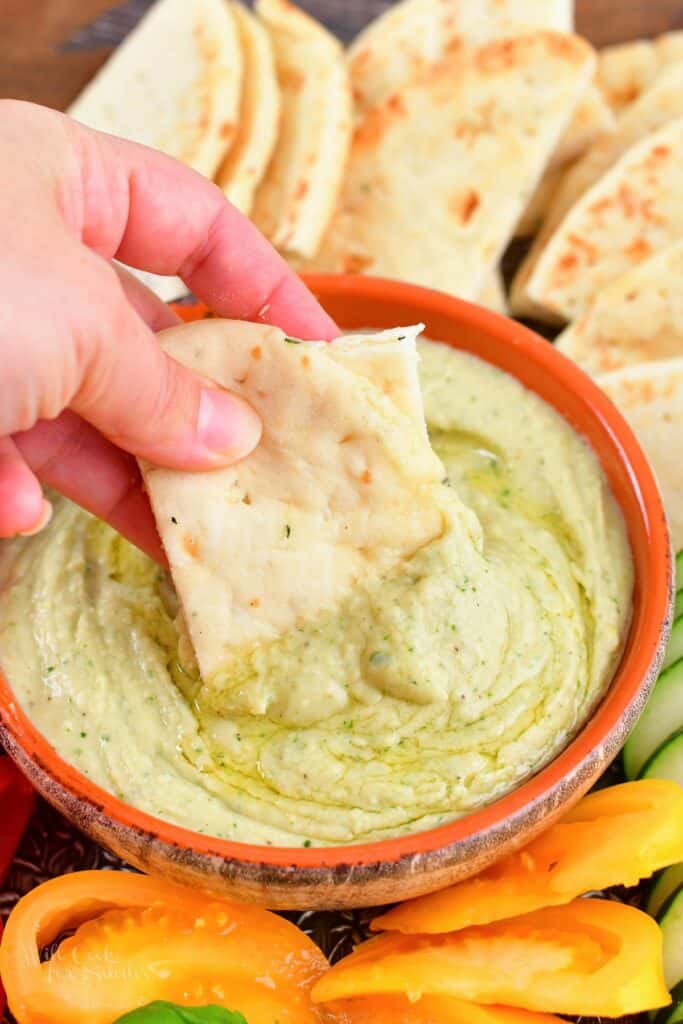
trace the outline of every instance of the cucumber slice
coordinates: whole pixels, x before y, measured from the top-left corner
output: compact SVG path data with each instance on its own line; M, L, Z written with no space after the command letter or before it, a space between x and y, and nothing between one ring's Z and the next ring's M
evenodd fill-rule
M667 987L671 990L683 980L683 887L680 887L669 899L662 909L657 919L663 934L664 956L664 973Z
M683 999L675 1002L664 1010L659 1012L654 1019L654 1024L680 1024L683 1020Z
M653 753L674 733L683 727L683 660L682 658L661 674L645 709L624 747L623 754L623 763L626 776L629 780L635 779Z
M667 739L649 759L640 773L640 778L654 778L671 780L683 786L683 728Z
M673 893L683 886L683 862L667 868L658 873L651 888L646 907L647 913L655 917ZM683 1000L683 991L680 996Z
M654 1024L680 1024L683 1020L683 990L680 985L676 987L680 992L680 998L677 1000L672 992L673 1004L658 1012L654 1019Z
M681 589L676 592L674 607L674 621L683 615L683 589Z
M683 549L677 553L675 560L675 581L676 590L683 590Z
M672 1002L669 1006L657 1011L654 1017L654 1024L676 1024L683 1020L683 982L680 982L672 989L671 994Z
M683 616L678 616L674 622L662 669L665 669L683 657Z

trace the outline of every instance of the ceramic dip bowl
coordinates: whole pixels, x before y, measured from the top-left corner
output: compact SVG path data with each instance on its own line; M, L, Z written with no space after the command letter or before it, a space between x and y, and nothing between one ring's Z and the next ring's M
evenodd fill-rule
M238 843L188 831L135 809L103 790L62 759L24 714L12 693L12 681L0 676L0 735L7 749L40 793L86 833L137 868L241 900L258 902L273 908L339 908L376 905L412 897L439 888L474 873L534 837L586 793L617 754L641 712L657 674L668 635L671 611L672 569L668 532L659 492L649 465L628 425L596 384L548 343L518 323L443 294L400 283L362 277L314 275L306 280L321 302L344 330L424 323L426 336L474 354L512 375L556 409L595 451L625 520L635 571L632 620L622 660L602 702L568 746L549 764L511 792L486 807L434 829L365 845L325 848L278 848Z

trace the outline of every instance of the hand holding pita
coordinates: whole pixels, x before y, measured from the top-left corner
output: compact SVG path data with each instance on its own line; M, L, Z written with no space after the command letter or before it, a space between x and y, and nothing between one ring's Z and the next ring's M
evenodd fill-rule
M158 559L163 558L148 501L142 490L135 455L162 466L200 471L230 464L254 449L262 429L257 415L242 399L207 383L163 353L153 333L178 321L174 313L134 278L114 267L112 260L163 275L179 275L195 294L223 316L276 324L301 337L331 338L335 326L257 230L227 202L222 192L205 178L159 152L86 129L63 115L27 103L0 101L0 146L3 156L0 208L5 242L0 255L0 275L4 290L0 327L0 537L40 529L51 513L40 483L53 487L104 519Z

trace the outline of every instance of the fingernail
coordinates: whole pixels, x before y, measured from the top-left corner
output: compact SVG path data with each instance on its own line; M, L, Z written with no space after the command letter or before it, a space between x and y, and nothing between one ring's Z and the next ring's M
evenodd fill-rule
M198 439L205 449L227 461L235 461L249 454L257 445L261 437L262 425L258 416L249 404L240 398L228 392L216 389L204 389L201 394L197 429Z
M34 526L26 530L19 532L18 536L30 537L40 532L50 521L52 517L53 508L50 502L43 498L40 517Z

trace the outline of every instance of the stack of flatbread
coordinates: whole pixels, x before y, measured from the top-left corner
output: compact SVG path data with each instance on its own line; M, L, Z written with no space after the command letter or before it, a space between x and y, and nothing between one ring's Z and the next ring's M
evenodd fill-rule
M174 155L215 180L296 267L376 272L420 282L505 311L506 299L497 263L512 235L534 226L557 183L560 172L613 124L613 113L593 79L596 60L589 46L573 35L573 0L485 0L475 5L452 0L404 0L368 26L347 51L323 26L286 0L256 0L253 12L235 0L159 0L69 109L74 117L94 127L140 141ZM162 298L177 298L185 291L182 281L145 276Z
M574 33L574 0L400 0L367 27L346 51L327 29L287 0L255 0L252 11L237 0L159 0L71 107L70 113L89 125L161 148L215 180L296 268L373 274L420 283L513 314L563 328L557 347L602 382L627 413L644 442L666 492L677 545L683 547L683 530L671 505L680 493L669 457L683 434L683 404L678 390L683 339L683 31L614 46L597 53ZM501 258L512 238L535 236L507 297L500 270ZM146 277L163 298L178 298L186 289L180 280Z
M158 0L67 111L89 126L152 146L180 159L218 183L231 201L254 221L279 249L305 259L314 255L333 212L343 175L352 131L351 87L343 47L324 27L285 0L257 0L253 12L237 0ZM188 293L180 280L139 274L162 297L169 300Z
M307 269L377 274L423 284L505 311L506 299L499 268L500 256L522 222L534 220L540 199L552 189L556 173L613 123L612 114L592 81L596 61L590 48L573 34L572 0L486 0L473 6L450 0L402 0L369 25L351 45L347 59L354 100L354 132L347 169L335 213L314 259L302 264Z
M510 299L513 314L563 326L556 347L598 380L632 425L652 463L661 486L676 548L683 546L683 276L683 33L672 33L652 41L639 41L610 48L599 54L597 82L617 119L614 128L597 140L559 177L528 255L513 280Z

